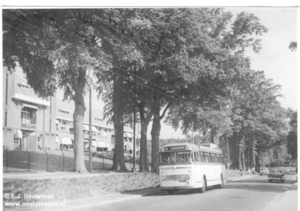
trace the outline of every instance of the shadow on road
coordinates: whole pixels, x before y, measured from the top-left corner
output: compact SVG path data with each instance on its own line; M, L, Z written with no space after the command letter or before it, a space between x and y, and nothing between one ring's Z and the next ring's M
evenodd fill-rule
M251 183L264 184L269 184L270 182L269 183L267 176L265 179L259 180L254 180L248 179L242 180L230 181L229 181L225 184L232 184L230 183L235 184L249 183L253 184ZM287 184L292 184L296 182L295 180L286 179L284 183L282 183L278 181L279 182L275 181L271 183L275 183L278 184L276 183Z
M249 179L233 181L228 181L225 186L226 189L241 189L254 191L261 192L283 192L287 190L287 189L291 187L291 185L295 183L295 180L290 179L286 179L284 183L278 182L269 182L267 177L263 178L257 179Z
M160 188L148 188L150 189L135 190L129 191L125 191L120 194L129 194L138 195L142 195L142 197L155 196L169 196L167 192L165 191L161 191ZM199 190L191 189L193 190L179 190L173 193L172 195L187 195L192 194L199 193ZM210 187L205 190L208 191L208 192L214 189L216 189L212 187Z

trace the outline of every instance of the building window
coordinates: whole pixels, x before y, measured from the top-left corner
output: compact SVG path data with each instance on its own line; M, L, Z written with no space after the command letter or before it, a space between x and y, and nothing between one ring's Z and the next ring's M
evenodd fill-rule
M23 83L19 83L19 86L22 88L29 89L30 88L28 84Z
M21 121L22 123L31 124L36 124L36 114L37 109L31 108L25 106L25 107L22 108L21 113Z
M71 113L67 110L60 109L59 112L61 113L68 114Z

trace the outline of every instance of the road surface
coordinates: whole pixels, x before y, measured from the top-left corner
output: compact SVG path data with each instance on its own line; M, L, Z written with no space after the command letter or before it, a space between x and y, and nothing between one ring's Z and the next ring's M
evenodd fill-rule
M182 191L178 192L173 195L168 195L164 192L161 192L146 196L134 199L85 208L85 210L90 211L102 210L109 211L133 211L137 210L148 211L157 211L161 210L165 211L184 210L211 211L266 211L281 197L284 192L290 188L295 181L295 175L286 175L286 179L285 183L274 182L269 183L266 175L262 176L257 175L246 179L240 179L232 181L228 181L223 189L218 189L210 188L204 193L199 193L192 191ZM290 206L288 203L281 211L288 211Z

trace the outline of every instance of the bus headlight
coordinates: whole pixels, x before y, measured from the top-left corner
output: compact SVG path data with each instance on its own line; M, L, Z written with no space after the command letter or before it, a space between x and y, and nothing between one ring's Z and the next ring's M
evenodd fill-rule
M185 177L185 180L189 180L190 178L189 174L188 176L187 174Z
M161 176L161 180L163 181L166 180L166 176Z

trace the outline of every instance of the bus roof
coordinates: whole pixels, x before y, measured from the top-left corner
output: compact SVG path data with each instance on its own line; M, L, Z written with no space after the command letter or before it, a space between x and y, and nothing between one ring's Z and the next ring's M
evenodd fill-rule
M185 142L183 143L173 143L167 144L161 147L161 150L162 152L167 151L185 150L197 150L199 149L197 145L191 143Z
M218 148L212 148L205 146L198 146L194 144L186 142L182 142L184 143L173 143L167 144L161 147L161 152L170 151L188 150L201 151L210 152L220 154L222 153L222 150Z
M212 148L204 146L199 146L199 151L211 152L212 153L222 154L222 150L219 148L215 149L217 148Z

